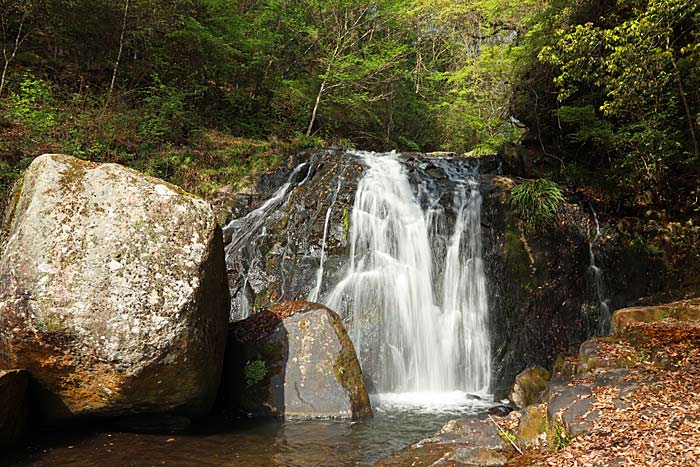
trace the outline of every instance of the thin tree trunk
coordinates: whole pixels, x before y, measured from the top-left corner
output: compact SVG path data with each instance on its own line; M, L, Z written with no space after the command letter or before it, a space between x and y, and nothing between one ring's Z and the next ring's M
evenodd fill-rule
M24 11L22 18L19 25L18 32L16 36L12 52L8 59L7 52L7 48L3 43L3 52L4 64L2 74L0 78L0 96L2 96L6 83L6 79L9 66L11 61L15 58L20 46L23 41L22 34L23 28L28 12Z
M306 136L310 136L316 119L317 113L321 100L322 96L325 91L327 81L324 79L320 86L319 91L317 95L308 127L306 132Z
M121 58L123 52L124 38L125 34L128 11L130 0L125 1L124 11L119 43L119 47L117 56L113 70L113 73L108 93L108 101L111 96L113 92L115 85L116 79Z

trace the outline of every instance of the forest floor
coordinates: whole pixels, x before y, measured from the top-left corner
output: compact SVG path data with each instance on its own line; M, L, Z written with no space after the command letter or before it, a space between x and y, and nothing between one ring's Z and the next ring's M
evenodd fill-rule
M651 322L635 322L627 325L620 339L613 338L601 343L600 352L605 354L605 359L615 366L630 368L624 379L633 384L638 382L638 389L623 396L617 386L599 386L592 391L592 406L599 414L586 433L574 438L568 445L555 452L531 450L508 461L508 467L541 466L563 467L584 466L669 466L688 467L700 465L700 349L700 299L676 302L670 306L682 314L673 318L674 313L663 308L657 316L663 319ZM569 384L581 384L600 370L596 370Z

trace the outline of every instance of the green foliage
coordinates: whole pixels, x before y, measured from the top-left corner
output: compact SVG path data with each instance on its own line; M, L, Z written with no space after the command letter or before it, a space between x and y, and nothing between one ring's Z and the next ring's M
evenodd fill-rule
M139 133L149 140L155 142L162 142L167 141L182 142L193 122L194 116L187 112L184 92L176 87L164 85L156 76L154 85L146 89L143 101L144 118L139 128Z
M560 420L556 420L553 425L552 448L555 452L560 450L566 447L570 444L573 438Z
M559 207L565 198L559 185L554 182L547 179L536 179L523 182L517 185L512 189L511 196L511 205L519 217L531 228L542 227L552 223L556 220Z
M268 373L267 363L263 360L253 360L246 363L244 370L244 377L245 383L247 387L253 387L263 382Z
M617 194L624 203L642 208L652 203L661 203L676 211L694 209L692 202L695 185L687 180L686 172L698 173L700 156L700 93L700 50L697 45L700 37L700 4L695 0L627 0L620 2L604 2L600 0L566 1L552 1L527 40L529 62L520 76L522 82L516 105L518 117L536 131L541 143L554 145L565 162L579 164L595 170L617 187Z
M19 123L25 125L38 132L45 132L54 126L58 120L58 113L52 104L52 94L49 83L36 77L30 73L25 73L18 78L18 89L9 96L10 105L6 115Z

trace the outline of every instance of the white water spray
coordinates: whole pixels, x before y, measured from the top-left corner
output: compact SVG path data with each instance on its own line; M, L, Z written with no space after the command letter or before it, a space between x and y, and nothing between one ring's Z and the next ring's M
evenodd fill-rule
M598 331L598 335L605 336L609 333L611 324L611 315L609 306L605 294L605 290L602 276L602 272L596 264L593 248L594 244L599 240L602 234L597 216L594 210L590 208L595 222L596 232L594 238L589 244L589 256L590 260L589 269L592 272L594 289L598 303L599 310Z
M395 154L355 153L361 156L368 168L359 184L352 213L350 265L346 275L324 301L329 306L350 319L350 332L365 372L378 393L411 393L464 391L485 393L489 390L491 353L487 328L487 297L482 257L480 220L481 200L476 177L461 175L451 180L454 187L452 212L446 214L439 206L440 193L423 187L422 194L430 197L430 207L424 211L413 193L406 171ZM453 224L453 230L447 239L440 238L440 226ZM454 216L454 222L448 222L447 215Z

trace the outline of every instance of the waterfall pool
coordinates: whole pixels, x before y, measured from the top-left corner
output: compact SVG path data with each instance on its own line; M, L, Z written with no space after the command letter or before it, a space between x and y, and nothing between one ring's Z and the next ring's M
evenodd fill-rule
M485 416L488 409L494 405L487 397L480 399L461 392L450 393L386 394L372 396L376 414L373 419L359 422L323 421L244 420L234 424L214 421L199 428L195 434L181 435L141 434L100 431L73 431L35 436L26 446L4 459L0 456L0 464L9 467L140 467L163 466L186 467L349 467L368 466L438 431L445 422L453 418Z

